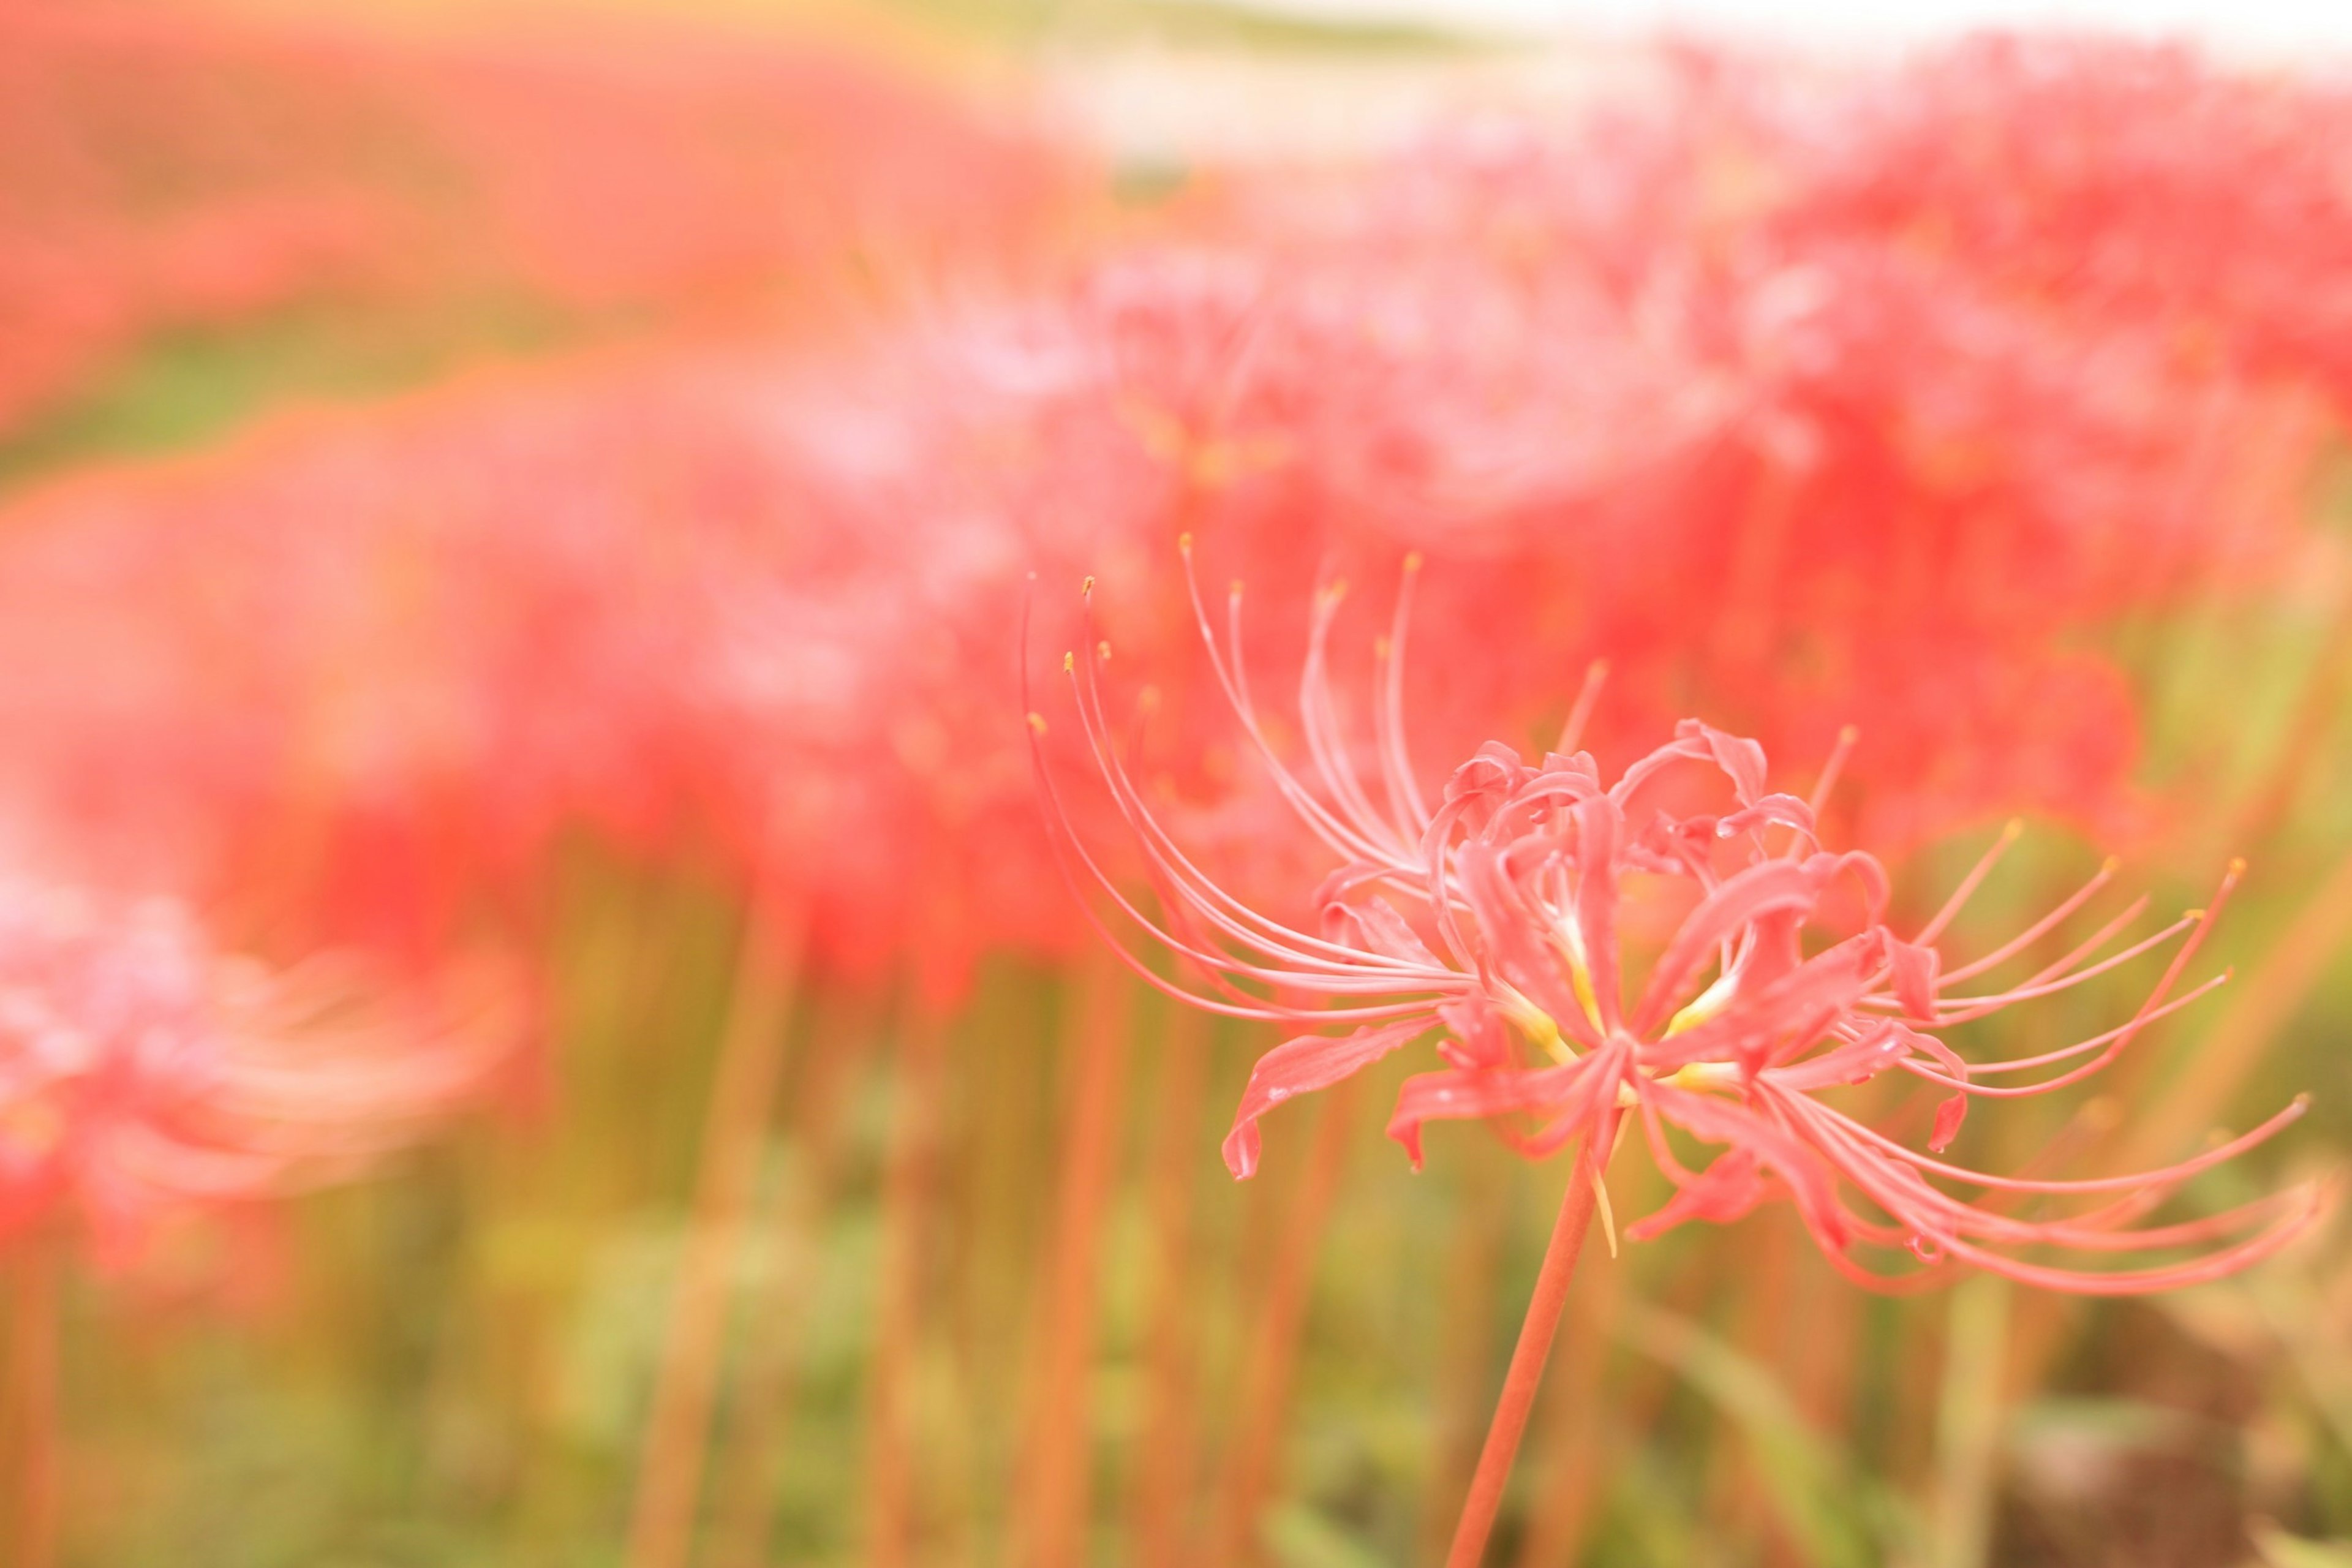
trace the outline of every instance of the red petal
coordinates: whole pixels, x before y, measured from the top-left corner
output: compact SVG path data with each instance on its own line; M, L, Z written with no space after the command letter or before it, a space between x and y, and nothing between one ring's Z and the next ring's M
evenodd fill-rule
M1963 1093L1949 1096L1938 1105L1928 1145L1931 1151L1939 1153L1947 1150L1962 1125L1968 1108L1969 1096Z
M1921 1022L1935 1021L1935 995L1940 964L1940 954L1930 946L1889 940L1888 950L1890 978L1895 994L1909 1017Z
M1226 1164L1236 1179L1248 1179L1257 1170L1261 1143L1256 1121L1276 1106L1297 1095L1332 1086L1393 1051L1429 1028L1429 1018L1421 1016L1397 1024L1363 1028L1345 1037L1309 1035L1288 1040L1264 1054L1255 1067L1222 1152Z
M1428 1121L1480 1119L1558 1106L1570 1099L1593 1058L1587 1058L1555 1068L1533 1070L1441 1071L1414 1075L1402 1085L1386 1132L1407 1151L1415 1170L1422 1167L1421 1127Z

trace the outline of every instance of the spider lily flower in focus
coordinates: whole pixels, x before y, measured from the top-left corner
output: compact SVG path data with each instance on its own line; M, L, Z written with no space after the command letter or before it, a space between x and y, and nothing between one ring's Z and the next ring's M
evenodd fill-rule
M341 1174L408 1141L482 1090L504 1055L502 1029L425 1005L394 1003L350 967L325 958L277 970L219 953L184 907L160 900L119 909L72 891L0 883L0 1245L43 1227L78 1226L101 1265L130 1260L161 1221L274 1196Z
M1770 787L1761 746L1692 720L1611 781L1575 741L1592 686L1558 748L1533 763L1499 742L1481 747L1428 799L1407 752L1399 674L1416 563L1409 562L1391 630L1379 644L1370 747L1344 731L1328 651L1340 593L1318 595L1298 691L1298 728L1312 766L1295 772L1276 751L1242 664L1238 586L1222 645L1194 584L1193 600L1217 676L1281 795L1339 864L1317 893L1312 931L1272 918L1234 897L1192 859L1137 791L1108 714L1095 659L1066 658L1087 739L1145 856L1160 906L1156 915L1123 893L1074 832L1065 842L1120 915L1209 978L1205 994L1162 980L1121 943L1133 968L1174 994L1223 1015L1310 1026L1256 1063L1223 1152L1236 1178L1257 1169L1261 1118L1287 1100L1336 1084L1400 1049L1429 1040L1440 1065L1404 1081L1387 1129L1419 1165L1423 1127L1433 1120L1486 1120L1518 1152L1538 1158L1586 1139L1603 1164L1623 1124L1636 1124L1676 1195L1627 1232L1643 1239L1688 1220L1731 1221L1769 1198L1788 1199L1829 1261L1859 1284L1895 1289L1972 1266L2063 1291L2121 1295L2219 1279L2276 1251L2321 1212L2318 1189L2302 1184L2203 1219L2131 1228L2188 1179L2265 1141L2302 1115L2300 1099L2248 1132L2163 1170L2084 1181L1981 1172L1941 1159L1972 1101L2040 1095L2084 1080L2116 1060L2144 1030L2223 983L2183 978L2241 868L2233 865L2211 907L2133 936L2147 900L2133 900L2078 945L2013 983L1993 980L2101 894L2114 863L2011 939L1980 954L1946 954L1940 939L2017 834L2007 830L1930 921L1906 936L1887 924L1888 874L1871 854L1824 847L1815 819L1844 758L1843 742L1808 800ZM1954 1026L2066 991L2146 956L2163 969L2136 1012L2092 1037L2020 1058L1970 1061L1944 1037ZM1918 1150L1838 1108L1836 1091L1896 1071L1922 1079L1940 1096L1927 1148ZM1670 1129L1723 1152L1695 1171L1676 1153ZM2087 1202L2072 1217L2022 1217L2019 1202ZM1066 830L1069 820L1041 749L1041 785Z

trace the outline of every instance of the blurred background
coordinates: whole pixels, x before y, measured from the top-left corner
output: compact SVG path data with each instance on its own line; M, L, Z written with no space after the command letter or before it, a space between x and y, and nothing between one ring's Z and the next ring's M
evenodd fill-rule
M1217 1149L1267 1027L1178 1009L1117 964L1065 886L1036 804L1024 712L1045 713L1049 760L1085 779L1059 655L1097 639L1139 776L1189 845L1264 908L1301 911L1329 867L1280 815L1202 655L1176 541L1190 533L1207 583L1245 582L1253 670L1269 695L1297 679L1315 584L1349 579L1337 644L1354 681L1413 552L1423 557L1405 698L1425 784L1496 737L1538 755L1601 659L1590 743L1613 770L1695 715L1761 741L1793 789L1856 727L1828 836L1885 858L1916 923L2011 817L2029 830L1953 938L1983 952L2113 855L2160 912L2203 903L2233 855L2251 867L2199 963L2234 977L2083 1091L1979 1110L1958 1150L1987 1168L2147 1169L2311 1093L2301 1125L2183 1195L2190 1214L2340 1165L2352 1136L2352 11L2287 5L1603 5L1531 0L919 0L316 6L226 0L0 0L0 1263L8 1278L0 1510L11 1563L91 1564L1010 1564L1343 1568L1440 1560L1567 1175L1466 1128L1436 1131L1419 1174L1380 1131L1403 1059L1268 1118L1264 1173L1233 1183ZM1979 1280L1899 1300L1839 1279L1782 1208L1588 1257L1488 1560L1500 1565L2260 1565L2352 1564L2352 1247L2341 1222L2234 1281L2103 1303ZM1973 1046L2012 1056L2106 1028L2147 991L2131 973L1977 1026ZM1136 872L1118 818L1081 784L1070 809L1116 877ZM1853 1093L1908 1135L1927 1106L1877 1084ZM1632 1160L1612 1180L1629 1215L1669 1190Z

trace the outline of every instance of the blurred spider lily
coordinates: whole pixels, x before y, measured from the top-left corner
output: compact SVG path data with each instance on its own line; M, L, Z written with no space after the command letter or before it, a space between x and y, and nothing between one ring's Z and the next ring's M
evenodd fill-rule
M2053 933L2111 880L2114 863L1990 952L1948 964L1938 941L2017 835L2006 830L1932 919L1906 939L1886 925L1887 872L1871 854L1825 848L1815 822L1853 738L1846 732L1809 800L1769 788L1763 748L1692 720L1609 783L1576 740L1599 684L1590 680L1559 746L1533 765L1502 742L1485 744L1428 800L1407 752L1400 672L1418 562L1409 560L1391 632L1377 643L1370 769L1342 724L1328 650L1342 590L1318 595L1297 698L1311 781L1274 747L1243 666L1238 585L1222 643L1193 580L1192 600L1216 676L1279 792L1311 834L1343 862L1315 895L1317 930L1301 929L1249 907L1192 859L1145 802L1112 735L1096 660L1065 657L1086 736L1160 894L1157 916L1125 894L1076 834L1040 747L1040 783L1077 866L1150 941L1208 976L1205 994L1169 982L1113 937L1135 971L1170 994L1225 1016L1318 1026L1266 1052L1254 1070L1223 1152L1237 1178L1255 1172L1264 1114L1433 1035L1443 1067L1405 1080L1387 1129L1419 1164L1423 1127L1435 1120L1485 1119L1519 1152L1539 1158L1588 1138L1601 1161L1635 1121L1676 1195L1627 1233L1650 1237L1688 1219L1731 1221L1769 1197L1787 1197L1830 1262L1859 1284L1903 1289L1971 1265L2038 1285L2082 1293L2128 1294L2216 1279L2278 1250L2321 1212L2321 1193L2304 1184L2196 1221L2130 1228L2189 1178L2265 1141L2302 1115L2301 1099L2244 1134L2162 1170L2085 1181L1986 1173L1941 1160L1972 1099L2038 1095L2081 1081L2113 1062L2147 1027L2221 984L2225 974L2180 990L2181 978L2242 868L2233 864L2212 906L2126 941L2147 900L2137 899L2062 956L2011 984L1986 978ZM2120 1025L2059 1048L1990 1063L1962 1058L1943 1031L2023 1002L2050 996L2167 949L2170 957L2140 1006ZM1923 1152L1831 1104L1827 1092L1902 1070L1947 1091ZM2037 1260L2044 1249L2098 1259L2158 1252L2186 1255L2119 1270ZM2032 1198L2092 1202L2071 1218L2022 1218L2010 1208ZM1676 1155L1670 1128L1726 1152L1696 1171ZM1644 973L1628 972L1626 948L1654 946Z
M713 33L684 17L456 28L420 37L353 14L298 19L39 1L0 8L0 436L92 384L147 338L176 329L232 325L293 306L425 307L450 332L460 312L519 303L586 320L774 317L781 303L869 296L903 257L1020 246L1074 184L1064 159L1022 125L877 52Z
M160 1222L212 1207L270 1198L339 1174L411 1139L481 1091L503 1056L505 1036L489 1013L467 1021L432 1007L396 1005L348 965L324 959L278 970L218 953L184 906L159 900L116 910L73 892L0 884L0 1242L41 1227L79 1225L101 1263L127 1261Z

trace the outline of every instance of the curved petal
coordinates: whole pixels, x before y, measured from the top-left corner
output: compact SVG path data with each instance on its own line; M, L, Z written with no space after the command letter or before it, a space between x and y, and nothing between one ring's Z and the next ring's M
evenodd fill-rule
M1835 1171L1820 1154L1777 1125L1748 1109L1714 1097L1675 1089L1654 1082L1644 1082L1639 1092L1666 1119L1703 1141L1743 1149L1784 1182L1807 1227L1825 1251L1843 1253L1852 1242L1852 1225L1837 1194Z
M1502 977L1541 1008L1562 1032L1590 1047L1600 1042L1581 1003L1562 974L1551 943L1538 935L1538 925L1506 870L1501 853L1489 845L1475 841L1463 845L1458 858L1462 885L1486 950L1486 957Z
M1680 1187L1664 1206L1626 1227L1629 1240L1649 1240L1689 1220L1725 1225L1744 1216L1769 1195L1754 1152L1744 1148L1732 1148L1716 1159L1693 1179Z
M1255 1173L1262 1146L1256 1121L1277 1105L1299 1094L1330 1087L1395 1050L1429 1028L1431 1018L1424 1014L1391 1025L1363 1028L1343 1037L1312 1035L1291 1038L1265 1053L1256 1063L1223 1148L1224 1163L1236 1179L1247 1179Z
M1791 972L1748 994L1737 994L1724 1012L1680 1034L1643 1048L1643 1064L1664 1068L1696 1061L1733 1059L1757 1069L1809 1047L1866 992L1882 966L1882 945L1874 932L1850 939L1819 953Z
M1595 1058L1587 1057L1556 1068L1530 1070L1473 1070L1447 1069L1414 1075L1402 1086L1386 1133L1405 1149L1416 1171L1423 1164L1420 1129L1431 1120L1482 1120L1517 1112L1550 1109L1570 1100Z
M1577 875L1575 910L1588 973L1587 985L1598 1008L1597 1025L1603 1034L1614 1033L1622 1025L1622 997L1617 929L1621 870L1618 861L1623 822L1616 802L1603 794L1580 803L1573 810L1576 824Z
M1771 913L1801 916L1810 912L1820 897L1821 880L1810 863L1794 863L1774 859L1750 866L1728 878L1704 899L1684 921L1654 967L1631 1022L1636 1033L1650 1035L1672 1011L1700 969L1745 927Z

